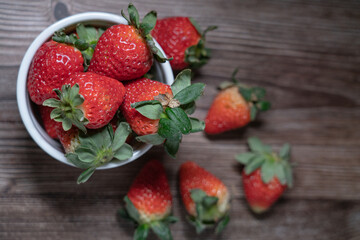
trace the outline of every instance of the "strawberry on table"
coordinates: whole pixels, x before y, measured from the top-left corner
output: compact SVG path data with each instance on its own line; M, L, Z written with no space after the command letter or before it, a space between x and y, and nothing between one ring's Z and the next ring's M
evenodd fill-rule
M86 182L90 178L97 168L111 161L122 161L131 158L133 154L133 149L126 141L131 131L130 126L125 122L120 122L115 131L114 131L113 126L110 124L100 129L89 130L86 134L74 127L67 131L64 131L63 127L58 127L57 130L58 137L65 150L65 155L69 162L73 163L76 166L86 170L78 177L77 184Z
M278 154L272 151L271 147L263 144L258 138L253 137L248 139L248 142L251 152L236 155L236 160L245 165L242 175L243 184L245 196L251 209L256 213L262 213L268 210L277 200L282 194L287 187L292 187L293 182L291 166L289 162L290 156L290 145L286 144L283 146Z
M170 86L159 82L144 78L125 83L126 93L124 102L121 106L122 113L135 133L139 135L136 139L140 141L155 145L164 143L165 149L170 156L175 157L182 139L182 135L204 130L204 122L194 118L188 117L188 114L192 114L195 110L195 101L202 95L205 85L201 83L191 84L191 70L183 70L176 78L174 83Z
M161 240L171 240L172 236L169 227L170 223L174 223L178 220L171 215L172 203L172 198L167 178L162 164L156 160L151 160L143 167L132 184L127 194L124 199L125 203L125 208L119 211L120 216L134 222L137 226L134 237L135 240L142 240L147 238L150 228Z
M223 230L229 221L230 197L230 193L224 184L217 178L209 172L199 166L195 162L188 161L181 165L180 170L180 191L183 203L189 215L189 220L196 228L197 233L201 233L206 227L212 227L217 224L216 231L218 234Z
M96 74L94 73L86 72L72 74L64 83L60 91L59 89L55 89L58 99L49 99L44 102L43 105L55 108L51 113L51 118L58 122L62 122L62 125L65 131L69 130L74 125L84 132L86 132L86 128L91 129L95 129L103 127L111 121L119 107L123 101L125 93L125 89L122 83L114 79Z
M135 79L139 78L149 71L153 62L153 54L158 61L163 62L168 60L155 45L150 33L156 22L156 12L154 11L149 12L144 18L143 22L139 22L139 15L137 9L130 3L128 7L129 18L126 17L122 10L122 15L127 20L129 25L119 24L121 25L115 25L107 29L100 38L95 49L89 68L89 71L110 77L122 81Z
M216 26L210 26L204 31L202 31L194 19L186 17L171 17L157 20L155 27L152 32L153 37L155 38L163 49L167 56L174 58L170 63L174 71L175 70L182 70L188 67L193 68L198 68L206 64L210 57L210 50L205 47L205 34L209 31L216 29Z
M59 138L57 136L57 131L58 125L62 125L61 124L51 119L50 114L53 109L53 108L42 106L40 104L39 109L40 115L42 119L43 125L47 133L51 138L55 139Z
M232 76L233 82L225 82L219 86L221 90L215 98L209 110L205 120L206 126L204 131L208 134L218 134L227 131L243 127L255 119L258 111L267 111L270 107L270 103L264 100L266 93L265 89L258 87L250 87L240 83L235 77L237 70L235 70Z

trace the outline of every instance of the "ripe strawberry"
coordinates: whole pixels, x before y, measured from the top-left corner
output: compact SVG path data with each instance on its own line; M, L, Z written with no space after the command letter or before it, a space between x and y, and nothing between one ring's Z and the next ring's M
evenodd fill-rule
M58 96L58 99L49 99L45 101L43 105L55 108L51 114L51 118L56 121L61 122L65 131L69 130L74 125L86 133L86 128L91 129L95 129L103 127L111 121L122 102L125 94L125 89L122 83L114 79L99 75L94 73L87 72L85 73L74 73L65 81L61 92L58 88L54 90Z
M47 133L51 138L56 139L58 138L56 132L59 124L61 127L61 124L55 121L50 118L50 114L53 109L49 107L39 106L39 110L43 123L43 125Z
M142 23L139 22L139 15L135 7L131 4L129 4L128 11L131 19L126 18L122 10L122 14L129 24L130 25L116 25L111 27L106 30L99 40L89 67L89 71L93 72L116 79L120 81L136 79L139 78L149 71L152 65L153 61L152 53L154 53L156 58L161 62L165 62L167 60L160 51L160 50L156 48L151 36L150 32L153 28L156 22L156 12L152 11L145 16Z
M128 193L124 200L126 205L125 208L120 210L119 214L125 218L135 222L138 226L135 232L134 239L146 239L148 234L149 228L151 228L160 239L172 239L171 233L168 225L177 221L175 217L171 216L172 200L170 189L164 168L160 162L156 160L151 160L143 167L132 184Z
M203 92L205 85L201 83L191 84L191 70L185 70L176 77L174 84L171 87L165 84L145 78L138 79L125 84L126 92L124 102L121 107L122 112L126 120L134 131L138 135L137 140L151 144L156 145L164 143L165 149L171 157L175 157L182 139L182 134L187 134L204 130L204 123L194 118L189 118L186 114L192 114L195 110L195 101Z
M196 163L188 161L181 165L180 170L180 191L185 208L190 216L189 221L195 226L198 233L202 232L206 227L210 227L218 224L216 231L221 232L228 222L229 218L228 212L230 207L230 193L224 184L217 178L209 172L197 165Z
M204 131L208 134L217 134L234 129L236 129L244 126L255 119L258 111L267 111L270 107L270 103L263 100L266 94L265 89L257 87L249 87L240 83L235 77L237 71L236 69L232 76L233 83L231 82L224 82L220 87L221 90L215 98L210 108L205 121L206 126Z
M125 142L131 132L130 126L126 122L122 122L117 125L115 132L113 128L110 124L100 129L89 130L86 135L73 126L70 130L66 131L61 127L57 127L57 133L60 141L64 148L66 154L65 155L69 162L82 169L86 169L78 178L77 183L85 183L92 175L97 168L112 161L114 158L120 161L126 160L132 157L133 153L133 150L131 146Z
M290 154L290 144L285 144L278 154L272 151L271 147L263 144L258 138L249 138L248 142L251 152L237 155L236 160L245 165L242 175L243 184L245 196L251 209L256 213L262 213L268 210L282 194L287 187L292 187L292 170L289 162Z
M175 70L181 70L187 67L198 68L207 63L207 62L210 57L210 50L205 47L205 35L208 31L216 29L216 26L209 26L203 33L197 23L192 18L182 17L168 17L170 18L160 19L156 22L156 25L152 32L153 37L155 38L163 49L167 56L174 58L170 63L174 71Z
M56 42L51 40L45 43L39 48L35 54L30 67L27 82L27 87L31 100L40 106L45 100L56 96L55 92L53 92L53 89L60 88L67 77L73 73L84 71L83 64L83 58L81 52L76 49L72 46Z

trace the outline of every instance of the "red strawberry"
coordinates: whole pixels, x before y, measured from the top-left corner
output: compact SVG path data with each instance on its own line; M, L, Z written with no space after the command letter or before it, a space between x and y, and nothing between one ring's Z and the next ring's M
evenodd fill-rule
M205 130L206 134L218 134L227 131L243 127L256 118L257 111L267 111L270 107L270 103L263 100L266 93L265 89L257 87L249 87L239 83L235 78L236 70L233 74L233 83L229 82L224 83L219 87L222 89L215 98L210 108L205 121L206 125Z
M74 128L74 127L67 131L64 131L64 130L61 125L57 125L56 130L57 137L62 145L65 151L65 153L73 153L78 146L80 145L79 136L79 132L77 128Z
M210 56L210 50L205 47L205 35L207 31L216 29L216 27L212 26L202 32L197 23L193 19L185 17L171 17L158 20L155 27L151 33L162 47L167 56L173 57L173 60L169 62L174 70L182 70L189 66L192 68L197 68L207 63Z
M122 11L123 16L128 20L129 25L116 25L109 28L105 31L99 40L89 67L89 71L114 78L120 81L136 79L142 76L150 70L153 60L152 53L157 54L157 58L162 62L166 60L160 51L155 46L150 33L154 26L156 21L156 12L151 12L146 15L142 23L139 23L139 15L135 7L131 4L129 4L128 12L130 16L130 20L125 17Z
M204 130L204 123L194 118L189 118L187 114L192 114L195 110L195 100L201 96L205 86L201 83L191 84L191 70L185 70L176 77L175 81L171 87L165 84L145 78L139 79L125 84L126 92L124 102L121 108L123 115L135 133L139 135L136 139L140 141L155 145L164 143L165 149L170 156L175 157L182 139L182 135Z
M184 205L190 217L191 223L195 226L198 233L204 230L208 226L212 226L218 223L217 232L219 232L225 227L229 220L228 212L230 207L230 194L227 188L221 181L209 172L197 165L196 163L188 161L181 165L180 172L180 191Z
M73 73L84 71L83 64L83 58L81 52L72 46L56 42L51 40L51 41L44 43L36 52L30 66L27 83L27 87L31 100L40 106L46 99L57 97L53 89L57 88L61 88L65 79Z
M53 119L56 121L61 122L65 131L70 129L73 124L85 132L86 132L85 126L90 129L95 129L103 127L111 121L122 102L125 94L125 89L122 83L114 79L99 75L94 73L87 72L85 73L77 73L73 74L65 81L61 91L57 89L56 92L59 99L50 99L45 101L43 105L55 108L51 114Z
M139 79L125 84L126 93L123 104L121 105L121 109L124 116L126 120L130 125L134 132L138 135L146 135L156 133L158 129L159 119L150 119L144 116L134 108L131 107L131 104L138 102L150 100L154 100L159 94L168 94L169 98L173 97L172 91L170 86L163 83L145 78Z
M58 139L56 131L60 124L61 127L61 124L55 121L50 118L50 114L53 109L49 107L39 106L40 115L42 119L44 127L46 131L51 138L56 139Z
M252 152L240 154L236 156L236 160L245 165L242 175L243 184L245 196L252 210L256 213L261 213L267 211L277 200L282 194L285 189L292 186L292 174L291 167L289 162L290 148L289 144L284 145L279 154L272 152L271 147L262 144L258 138L249 138L248 140L249 146Z
M167 178L162 164L156 160L151 160L141 170L132 184L128 193L124 200L126 204L125 208L120 211L121 216L136 222L138 226L136 230L134 239L146 239L150 227L161 239L172 239L171 233L169 229L169 223L174 223L177 219L171 216L172 202L172 198Z

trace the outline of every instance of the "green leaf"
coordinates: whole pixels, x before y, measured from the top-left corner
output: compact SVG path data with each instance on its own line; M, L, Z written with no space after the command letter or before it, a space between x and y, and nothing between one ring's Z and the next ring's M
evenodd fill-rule
M182 104L187 104L199 98L203 93L205 86L205 84L201 83L196 83L189 86L177 93L174 97L176 99Z
M169 138L174 138L172 137L177 136L182 133L181 132L177 125L172 121L169 119L165 118L161 118L159 122L158 133L160 136L166 139Z
M128 123L124 122L121 122L118 126L115 132L111 147L114 152L116 152L125 142L127 138L131 132L132 131Z
M267 184L268 183L272 180L275 174L275 167L276 163L271 161L265 161L263 165L261 167L261 177L263 182Z
M136 109L139 113L146 117L150 119L160 119L160 117L163 112L163 107L159 101L155 100L150 100L152 101L147 101L139 102L131 104L131 107Z
M167 138L164 144L165 150L172 158L176 158L176 154L178 151L181 139L181 134L179 134L171 138Z
M50 118L53 119L57 118L62 116L63 112L62 113L61 109L56 108L52 110L50 114Z
M250 107L250 117L251 121L254 121L256 119L257 111L257 107L253 105Z
M130 21L132 24L133 25L138 29L139 29L139 14L137 10L133 4L131 2L128 6L128 10Z
M226 82L222 82L219 86L218 88L221 90L234 86L234 83L233 82L225 81Z
M285 185L286 184L286 180L285 169L284 170L285 166L281 163L276 163L274 167L274 174L278 179L282 185Z
M240 93L247 102L250 102L251 100L252 93L251 89L242 87L239 87L239 89Z
M201 28L199 24L192 18L190 17L189 19L192 24L195 28L199 34L199 35L203 35L201 34L203 33Z
M60 100L52 98L45 100L42 105L44 106L56 108L56 107L60 107L61 103Z
M78 154L71 153L67 153L65 156L69 162L73 163L76 167L78 167L82 169L86 169L90 167L91 167L92 163L93 162L84 162L79 159L77 155Z
M187 103L189 104L184 104L180 106L185 112L186 114L190 115L194 113L196 109L196 105L194 100L193 102Z
M230 221L230 217L227 213L226 217L225 215L223 219L222 217L222 219L218 224L215 230L216 235L217 234L220 234L225 228L229 222Z
M66 131L67 131L71 129L72 125L72 121L70 119L66 118L65 118L60 122L62 122L62 126L65 132ZM56 120L57 122L57 119L53 119Z
M217 197L211 196L206 196L203 200L203 205L207 208L209 208L217 204L217 203L219 199Z
M201 189L193 189L191 190L190 191L190 195L192 200L196 203L202 203L203 199L208 195Z
M246 175L249 175L250 174L257 169L265 162L265 158L262 156L257 156L254 158L246 165L244 170Z
M160 221L153 221L150 226L153 231L159 238L159 239L164 240L171 240L173 239L168 225Z
M190 116L189 120L190 118L191 126L191 133L199 132L204 130L205 128L205 122L203 121L198 120L200 119L192 118Z
M132 157L133 155L133 151L132 147L128 144L124 143L114 154L114 157L121 161L126 160Z
M140 136L136 137L136 140L142 142L143 142L154 145L159 145L165 142L165 138L161 137L158 133L154 133L156 134L152 134Z
M84 162L90 163L94 161L96 158L96 153L93 149L87 148L80 146L75 151L75 152L81 161Z
M249 152L246 153L238 154L235 156L235 159L239 162L244 165L247 165L256 155L256 154Z
M179 220L177 217L170 215L168 216L164 219L162 221L167 224L172 224L178 222Z
M150 34L151 30L155 27L157 19L157 13L155 11L151 11L144 17L142 23L140 24L140 28L143 32L144 35L146 35Z
M77 182L78 184L83 183L85 183L93 174L95 170L95 167L91 167L89 168L82 173L80 175L77 180Z
M149 34L145 36L147 44L151 51L154 55L155 58L158 62L163 63L167 61L174 59L172 58L166 58L162 52L157 48L153 39L150 34Z
M290 144L286 143L287 144L284 144L282 148L280 150L279 154L280 158L281 158L286 161L288 161L290 157Z
M256 105L257 108L261 111L266 111L270 109L271 107L271 103L267 101L260 101L262 102L258 102Z
M287 186L290 188L293 186L293 178L291 166L288 162L284 162L284 167L286 179Z
M261 153L268 153L272 152L271 146L263 145L259 138L255 137L252 137L248 139L248 143L251 150L251 151Z
M138 211L135 207L131 201L128 197L129 196L125 196L124 199L124 201L126 205L125 206L125 210L126 208L127 212L132 219L137 222L140 222L140 216Z
M187 134L190 133L191 129L192 126L189 118L185 112L180 108L169 108L169 107L165 109L166 113L170 119L180 130L183 134Z
M171 86L172 92L174 96L179 92L187 87L189 87L191 84L191 71L190 69L186 69L182 71L176 76L176 77L173 84Z
M134 236L134 240L146 240L149 232L149 225L147 224L142 224L138 226L135 231Z

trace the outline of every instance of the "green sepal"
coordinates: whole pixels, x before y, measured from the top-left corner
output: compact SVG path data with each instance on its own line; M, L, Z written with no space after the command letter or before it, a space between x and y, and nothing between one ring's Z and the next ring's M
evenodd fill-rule
M79 168L86 169L80 176L77 183L82 183L87 181L97 168L115 159L122 161L131 158L133 154L133 148L125 142L128 136L131 132L130 126L126 122L121 122L114 133L111 125L109 124L101 129L91 130L86 134L79 132L79 146L75 149L74 153L69 153L65 155L69 161Z
M216 229L215 227L215 232L216 234L220 234L225 228L228 224L230 220L230 216L227 214L217 225Z
M190 118L191 126L191 133L199 132L204 130L205 128L205 122L195 118L190 117L189 120Z
M186 69L182 71L176 76L174 81L172 85L171 84L171 89L174 96L179 92L187 87L189 87L191 84L191 74L192 74L190 69Z
M152 134L140 136L136 137L136 140L142 142L154 145L159 145L165 142L165 138L162 137L157 133L154 134Z
M194 69L199 68L207 63L210 58L211 54L210 49L206 48L205 45L205 36L207 32L214 30L218 27L214 26L210 26L204 31L202 31L199 25L193 18L189 18L190 21L197 31L201 36L201 37L197 44L190 47L186 49L185 54L185 62L189 63L190 68Z
M173 137L169 138L167 138L164 144L165 150L169 156L170 156L175 159L179 148L180 143L182 139L182 138L181 134L178 134Z
M186 113L185 113L183 109L179 108L171 108L167 107L165 111L167 115L172 122L176 124L176 125L180 130L182 134L189 134L192 129L191 121L190 120Z
M147 224L142 224L138 226L135 231L134 236L134 240L146 240L148 236L149 232L149 227L151 227Z
M244 153L236 155L235 159L242 164L245 165L244 172L247 176L252 173L259 168L262 181L267 184L275 177L279 180L282 185L286 185L291 188L293 184L292 169L289 161L290 159L290 145L286 144L280 149L279 153L273 152L271 147L262 143L259 139L255 137L248 138L248 144L251 152Z
M180 103L181 105L190 103L197 100L203 93L205 88L205 84L201 83L195 83L183 89L174 96L174 99L177 99Z
M84 97L79 94L79 85L75 84L71 88L71 84L66 84L62 86L61 91L57 89L53 91L55 91L59 98L60 99L48 99L43 102L43 106L46 106L54 108L50 115L52 119L58 122L62 122L63 130L67 131L74 125L78 128L85 133L87 132L85 125L89 122L84 116L83 111L77 108L84 102Z
M155 120L156 119L160 119L161 115L163 112L163 107L161 103L159 101L155 100L148 100L150 101L145 101L133 103L132 102L131 107L136 109L139 113L148 118L151 119Z
M162 221L155 221L151 223L150 226L152 230L159 238L159 239L164 240L172 240L173 238L170 230L168 224Z
M128 12L129 16L126 16L123 10L121 10L121 15L127 20L128 24L133 26L137 29L138 29L141 35L146 41L149 48L154 55L155 59L161 63L165 62L166 61L172 60L172 58L166 58L162 52L157 48L153 39L151 35L150 34L152 30L155 26L157 18L157 14L156 11L152 11L145 15L142 22L140 22L139 18L139 14L137 10L131 2L128 6Z
M139 223L140 221L140 215L138 211L131 201L128 197L129 196L125 196L123 200L124 200L125 204L125 209L128 214L135 222Z

